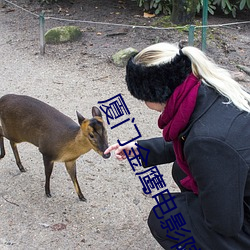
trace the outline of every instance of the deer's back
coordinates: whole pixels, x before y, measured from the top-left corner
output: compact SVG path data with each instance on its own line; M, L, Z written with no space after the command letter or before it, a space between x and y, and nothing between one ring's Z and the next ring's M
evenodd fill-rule
M3 131L5 137L14 141L17 142L27 141L39 147L41 143L48 142L53 143L57 143L57 140L68 140L77 132L79 127L74 121L59 111L47 104L43 102L28 96L20 95L9 94L4 96L0 98L0 115L1 123Z

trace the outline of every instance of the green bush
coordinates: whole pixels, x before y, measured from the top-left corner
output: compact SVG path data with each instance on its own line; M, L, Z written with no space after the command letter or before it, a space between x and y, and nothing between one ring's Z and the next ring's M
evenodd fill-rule
M236 14L237 11L241 11L247 8L250 9L250 0L208 0L208 10L210 14L214 15L215 11L219 5L224 14L231 14L235 19L237 12ZM172 4L174 0L136 0L139 6L144 8L147 11L154 11L155 14L161 14L159 13L167 14L171 14ZM197 13L200 13L202 9L203 3L204 0L199 0L199 1L197 5Z
M208 0L208 12L212 15L214 15L214 11L216 10L216 7L211 0ZM203 0L199 0L198 4L196 8L197 9L197 13L200 13L202 11L203 5Z
M136 0L139 7L143 7L145 10L146 11L152 11L157 15L161 13L167 15L171 14L172 4L172 0Z
M242 10L246 8L250 9L250 0L235 0L237 1L231 0L214 0L213 4L216 5L220 6L222 10L225 14L229 14L231 13L233 17L236 17L236 11L239 10L241 11Z

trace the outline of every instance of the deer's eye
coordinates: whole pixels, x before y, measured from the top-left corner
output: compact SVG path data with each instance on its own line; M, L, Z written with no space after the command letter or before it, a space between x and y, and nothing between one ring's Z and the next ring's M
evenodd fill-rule
M94 135L93 134L89 134L89 136L92 140L94 137Z

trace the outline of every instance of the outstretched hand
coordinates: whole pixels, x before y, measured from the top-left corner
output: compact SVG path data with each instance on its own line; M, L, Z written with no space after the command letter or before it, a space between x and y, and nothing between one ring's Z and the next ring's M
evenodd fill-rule
M126 144L128 145L121 146L117 143L112 145L108 148L105 150L104 154L106 154L110 153L110 152L115 150L115 156L118 160L122 160L126 159L126 154L125 156L124 149L126 152L128 156L133 157L135 156L131 150L133 147L136 154L138 152L136 147L135 142L131 142L131 143ZM130 152L130 155L129 154Z

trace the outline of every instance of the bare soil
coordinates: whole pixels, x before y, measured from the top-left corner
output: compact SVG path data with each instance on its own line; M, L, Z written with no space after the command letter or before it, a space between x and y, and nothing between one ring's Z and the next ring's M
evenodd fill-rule
M45 26L46 30L53 27L72 24L80 26L84 33L81 39L77 42L58 45L46 45L46 52L43 57L39 52L39 26L38 17L9 4L0 10L0 76L1 96L8 93L15 93L29 95L46 102L77 121L75 111L77 110L87 117L91 117L91 107L120 93L125 101L143 138L161 136L161 132L157 127L158 115L130 96L124 81L125 70L114 65L111 60L112 55L122 48L133 47L139 50L150 44L160 41L178 42L188 40L188 32L174 29L162 30L135 28L124 26L103 24L108 23L151 26L162 17L143 18L143 10L137 7L135 2L128 0L113 0L99 1L95 0L75 1L62 1L50 7L45 5L41 7L34 1L13 1L36 15L45 9L45 16L74 20L95 21L99 24L84 23L78 21L70 22L46 19ZM92 151L77 160L78 180L88 202L79 201L69 176L61 163L56 163L51 180L52 199L47 198L44 193L44 169L41 155L34 146L24 143L19 145L19 152L27 173L21 173L15 164L14 157L6 139L6 157L1 159L0 196L0 249L146 249L154 250L161 249L150 233L147 224L147 217L151 209L156 203L152 198L143 194L141 184L127 161L119 162L113 157L105 160ZM240 76L241 83L249 88L249 76L239 71L237 65L249 66L250 50L250 23L208 29L207 54L217 62ZM128 140L138 135L132 124L111 130L108 126L109 141L111 145L118 140ZM209 16L209 24L231 23L249 20L249 13L235 19L219 16ZM171 165L167 166L158 166L170 191L177 191L171 177ZM200 46L200 30L195 37L195 45Z

